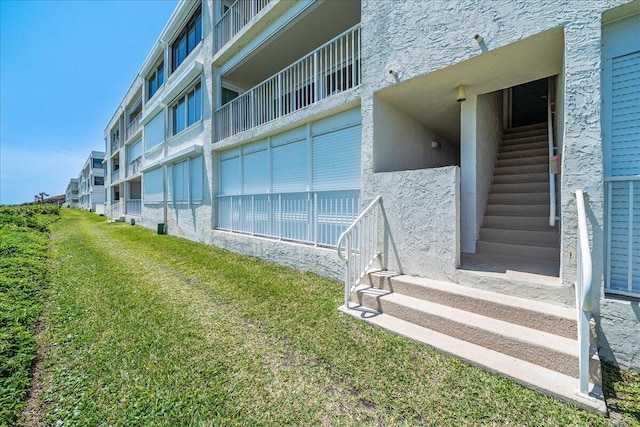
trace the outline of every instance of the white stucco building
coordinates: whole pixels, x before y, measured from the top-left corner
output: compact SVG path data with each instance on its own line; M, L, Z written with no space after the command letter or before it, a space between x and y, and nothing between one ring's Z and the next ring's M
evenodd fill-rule
M105 177L103 165L103 161L105 157L105 152L97 151L92 151L89 155L77 179L78 199L77 207L83 209L100 214L104 213L105 194L104 189L105 181Z
M180 2L104 132L107 145L107 212L112 217L135 218L137 223L172 234L342 279L346 268L335 252L339 237L372 200L377 200L351 239L350 270L356 281L346 294L358 307L350 313L367 313L371 320L555 395L594 408L587 396L573 398L566 381L579 376L575 312L589 312L595 321L592 353L626 368L640 369L640 104L640 1L411 1L217 0ZM577 271L589 263L577 263L579 243L576 189L585 195L588 252L591 256L592 292L576 299ZM589 390L598 396L599 373L593 368ZM396 272L394 278L365 275L375 269ZM441 344L430 332L457 339ZM569 318L568 332L554 329Z
M71 178L67 186L65 193L65 206L67 207L74 208L78 207L79 199L78 178Z

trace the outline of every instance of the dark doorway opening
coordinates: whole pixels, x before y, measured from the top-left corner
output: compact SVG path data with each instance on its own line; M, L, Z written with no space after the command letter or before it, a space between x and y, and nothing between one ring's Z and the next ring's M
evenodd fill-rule
M548 78L530 82L512 88L511 126L516 127L545 122L547 121L547 107L548 85Z

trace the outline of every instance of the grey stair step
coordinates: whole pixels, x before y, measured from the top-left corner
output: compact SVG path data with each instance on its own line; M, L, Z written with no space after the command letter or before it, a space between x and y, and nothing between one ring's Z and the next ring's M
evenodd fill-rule
M548 144L547 137L546 133L532 133L528 132L530 133L515 134L502 137L501 147L508 146L526 144L539 142L544 141Z
M481 315L550 333L572 339L577 339L576 320L576 314L575 309L474 288L453 283L403 275L389 275L385 272L374 272L367 275L367 283L377 288L455 308Z
M549 207L548 203L544 204L518 205L494 203L489 203L486 208L485 215L498 215L521 216L549 216Z
M495 175L493 179L493 184L523 183L545 182L548 187L549 183L549 174L543 172L541 173L533 173L511 174Z
M549 162L549 157L545 155L543 156L519 157L514 158L502 159L498 159L496 162L496 167L522 166L523 165L543 165L547 166Z
M545 149L548 153L548 142L546 138L544 139L540 138L539 140L527 143L521 143L509 145L501 145L499 149L499 153L516 152L529 150L536 149Z
M484 226L480 228L480 239L489 241L540 246L559 247L559 236L557 231L524 230L500 228L489 228Z
M549 182L531 182L533 183L525 182L521 182L519 183L495 183L491 185L490 189L491 193L542 193L549 190Z
M494 171L494 175L514 175L519 174L542 173L549 173L549 167L548 162L543 164L528 165L510 166L497 166Z
M516 244L492 241L480 239L476 243L476 252L483 254L488 254L541 260L555 262L559 261L560 252L559 247L553 247L530 245Z
M538 131L547 129L547 122L543 122L539 123L509 128L503 130L503 133L508 135L510 134L526 132L531 131Z
M342 311L358 319L364 319L373 326L388 330L415 341L429 345L440 351L462 359L486 370L512 379L526 386L565 401L570 402L586 409L606 413L606 405L600 388L594 384L590 384L590 389L597 398L591 399L583 397L574 392L578 381L574 378L543 367L479 346L466 341L451 337L428 328L422 327L386 314L378 314L358 308L349 308L342 306Z
M548 211L547 215L537 216L493 215L485 215L483 219L483 227L492 228L505 228L517 230L529 230L558 231L557 226L551 227L549 224Z
M493 204L515 204L522 205L549 204L549 192L538 192L536 193L490 193L488 197L488 203Z
M356 291L356 299L363 306L438 332L538 365L574 377L578 376L577 340L564 337L462 310L440 304L374 288L361 288Z
M548 159L550 153L547 146L539 148L532 148L520 150L513 150L509 151L499 152L498 159L499 160L511 159L516 158L525 158L538 157L542 156Z

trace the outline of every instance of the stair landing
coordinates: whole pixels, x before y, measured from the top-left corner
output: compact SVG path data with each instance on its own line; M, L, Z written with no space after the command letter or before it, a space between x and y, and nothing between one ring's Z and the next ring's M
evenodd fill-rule
M352 301L348 307L340 307L342 311L372 324L433 347L437 350L457 357L486 370L512 379L528 387L587 409L606 413L606 406L602 395L600 366L596 350L592 348L590 396L575 394L578 383L576 313L574 308L516 297L501 293L451 283L395 274L390 271L371 272L352 294Z

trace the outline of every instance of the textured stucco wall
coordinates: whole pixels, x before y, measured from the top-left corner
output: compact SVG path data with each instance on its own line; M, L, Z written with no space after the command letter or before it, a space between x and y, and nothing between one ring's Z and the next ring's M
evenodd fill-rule
M451 144L443 137L434 133L424 125L389 103L377 98L374 101L374 168L375 172L382 172L430 168L453 165L457 165L459 161L459 146ZM440 149L436 150L431 147L431 141L438 141L441 145Z
M374 134L374 92L399 83L389 76L388 70L396 70L404 81L472 59L483 54L473 40L474 34L482 34L489 52L510 45L553 28L564 28L564 55L559 85L563 92L559 100L565 100L559 115L562 146L562 173L560 177L561 235L561 277L563 286L570 288L576 280L575 250L577 224L574 191L580 187L587 194L587 207L596 282L601 284L603 277L603 167L600 114L601 92L600 72L602 12L628 2L621 0L582 1L578 0L544 0L533 3L522 0L512 1L479 0L472 3L464 1L392 1L362 0L363 97L362 101L363 123L362 174L364 193L374 194L379 183L374 172L373 152ZM637 330L638 309L604 298L601 290L601 313L598 318L601 330L601 354L626 366L640 368L637 346L621 343L627 330ZM436 242L440 235L437 231L422 230L424 239ZM447 270L442 264L450 262L446 260L430 259L435 270ZM464 170L464 146L462 146L462 181L470 171ZM386 202L389 196L381 191ZM477 218L475 211L469 219Z
M378 194L383 195L383 209L387 221L387 225L383 256L387 269L405 274L440 279L447 279L453 277L454 272L459 263L459 219L456 215L459 211L459 169L456 165L448 167L405 171L377 173L373 175L371 192L363 193L361 200L366 204Z

